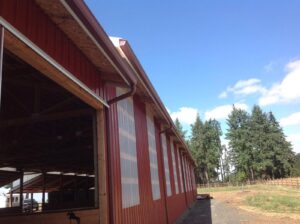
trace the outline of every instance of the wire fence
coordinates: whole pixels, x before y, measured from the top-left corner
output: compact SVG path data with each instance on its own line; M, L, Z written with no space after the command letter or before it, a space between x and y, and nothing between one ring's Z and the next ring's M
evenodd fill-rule
M227 183L218 182L203 184L197 184L197 187L200 188L208 188L227 187L241 187L251 185L262 184L266 185L283 186L287 186L291 187L300 188L300 177L294 177L292 178L286 178L270 180L260 180L243 182L237 183L239 182L225 182Z

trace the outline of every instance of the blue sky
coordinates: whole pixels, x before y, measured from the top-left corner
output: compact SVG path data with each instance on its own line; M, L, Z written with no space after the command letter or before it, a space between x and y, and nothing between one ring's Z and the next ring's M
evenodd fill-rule
M173 118L178 117L187 130L198 112L202 119L216 118L222 123L222 130L226 131L226 117L233 103L249 111L254 104L260 104L265 111L272 110L284 128L286 134L293 144L295 151L300 152L300 15L299 11L300 1L295 0L283 1L276 0L270 1L207 0L197 1L188 0L160 1L156 0L148 1L107 1L85 0L88 5L106 31L111 36L121 37L128 40Z

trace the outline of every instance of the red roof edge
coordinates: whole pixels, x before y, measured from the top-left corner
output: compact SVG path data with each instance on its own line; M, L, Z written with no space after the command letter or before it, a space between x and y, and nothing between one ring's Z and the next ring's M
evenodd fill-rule
M72 10L80 20L93 37L103 49L108 56L111 61L115 64L122 74L119 74L125 76L126 81L133 85L137 84L137 78L134 73L120 55L110 40L109 37L95 17L87 6L84 1L80 0L65 0L65 2Z

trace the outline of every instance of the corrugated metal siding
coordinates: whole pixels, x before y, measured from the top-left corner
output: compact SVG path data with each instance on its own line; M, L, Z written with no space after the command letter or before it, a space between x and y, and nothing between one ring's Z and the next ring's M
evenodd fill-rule
M46 53L56 61L99 96L103 98L103 88L99 72L95 67L84 55L49 18L36 4L33 0L0 0L0 15L13 26Z
M160 185L161 199L159 200L154 201L153 206L153 211L156 216L158 216L157 220L156 218L156 223L163 224L163 223L167 223L167 217L166 198L166 192L164 187L164 183L165 183L163 172L164 173L163 165L162 150L161 145L161 141L160 136L161 138L160 129L160 123L158 122L155 123L156 139L156 143L158 159L158 165Z
M170 146L171 142L173 143L174 142L170 140L172 139L168 136L167 139L169 163L170 174L171 180L172 191L172 195L169 197L167 197L167 203L168 209L167 207L168 213L168 217L169 223L174 223L182 214L187 208L186 204L185 197L184 193L182 193L176 194L175 187L174 179L174 175L172 162L171 150ZM176 163L176 169L178 169L178 165Z
M110 197L110 219L111 223L120 224L122 223L122 207L121 186L120 163L120 158L118 130L117 104L112 104L109 109L109 140L108 158L109 162L109 177L110 187L109 191ZM116 89L113 87L106 87L106 98L109 99L116 97Z
M144 104L136 97L134 97L134 112L136 131L136 137L138 164L139 188L140 192L140 204L126 209L122 209L121 181L120 164L120 155L118 131L117 107L113 104L109 110L110 134L110 153L109 155L111 176L110 174L112 188L110 193L111 195L111 205L113 209L111 212L111 217L116 224L134 224L143 223L148 224L156 223L161 224L166 223L165 210L162 187L160 184L161 193L161 199L153 201L152 196L150 170L150 163L149 159L146 114L146 109ZM156 135L157 151L158 157L159 175L160 183L163 181L161 173L162 171L160 153L158 124L155 125ZM108 87L106 93L108 99L112 98L116 95L115 88Z

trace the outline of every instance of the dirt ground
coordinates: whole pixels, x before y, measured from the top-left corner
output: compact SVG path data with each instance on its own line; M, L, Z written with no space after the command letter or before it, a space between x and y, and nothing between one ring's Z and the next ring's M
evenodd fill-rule
M247 206L243 202L246 197L253 195L257 193L255 190L249 190L245 189L245 190L222 192L211 192L210 194L213 199L202 200L198 200L195 204L186 215L182 217L183 218L176 223L179 224L244 224L248 223L255 224L300 224L300 214L286 213L272 213L264 212L258 209Z

